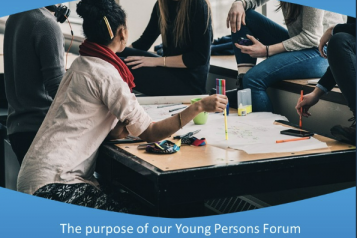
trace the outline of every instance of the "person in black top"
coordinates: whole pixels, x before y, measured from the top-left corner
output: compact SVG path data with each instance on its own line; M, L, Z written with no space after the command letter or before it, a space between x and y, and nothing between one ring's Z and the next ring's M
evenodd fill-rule
M356 19L349 16L346 24L339 24L328 29L323 36L320 41L319 49L320 53L323 57L327 58L330 65L326 72L319 81L314 91L304 96L302 101L297 103L296 109L299 115L301 106L303 109L302 115L307 117L311 115L308 111L310 107L311 107L317 103L322 95L329 92L337 83L342 93L346 99L349 107L353 114L353 118L349 119L354 123L349 127L338 125L331 128L331 134L339 140L345 141L354 144L356 143L356 127L355 123L356 109ZM327 53L322 50L328 42Z
M153 9L150 20L145 30L140 38L122 52L117 55L120 57L126 57L125 62L129 67L134 76L136 85L135 90L149 96L178 95L194 95L206 93L205 87L209 69L210 51L211 43L213 39L212 35L212 31L210 7L208 0L158 0ZM163 57L147 52L160 34L161 34L163 42Z

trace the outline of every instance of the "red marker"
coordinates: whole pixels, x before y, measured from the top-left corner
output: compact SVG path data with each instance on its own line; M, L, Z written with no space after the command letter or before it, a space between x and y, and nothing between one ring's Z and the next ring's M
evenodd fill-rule
M303 137L299 138L288 139L282 140L277 140L276 143L280 143L289 142L297 141L310 139L310 137Z

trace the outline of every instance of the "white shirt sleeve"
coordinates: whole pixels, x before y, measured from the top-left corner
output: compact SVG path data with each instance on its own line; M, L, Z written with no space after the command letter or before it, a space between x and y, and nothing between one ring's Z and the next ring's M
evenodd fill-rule
M138 136L144 132L149 126L153 121L138 102L134 94L131 93L129 88L127 84L121 78L115 77L111 77L100 81L101 85L99 85L100 89L100 95L103 102L108 108L111 113L119 119L117 120L123 121L128 120L130 124L126 127L129 133L134 136Z

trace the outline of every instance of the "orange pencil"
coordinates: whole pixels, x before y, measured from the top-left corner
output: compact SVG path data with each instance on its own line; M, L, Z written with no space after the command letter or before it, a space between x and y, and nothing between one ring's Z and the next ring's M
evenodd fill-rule
M282 140L277 140L276 143L280 143L289 142L297 141L310 139L310 137L303 137L299 138L288 139Z
M301 106L300 111L300 117L299 126L301 130L302 128L302 113L303 109ZM303 98L303 90L301 90L300 102L302 102Z

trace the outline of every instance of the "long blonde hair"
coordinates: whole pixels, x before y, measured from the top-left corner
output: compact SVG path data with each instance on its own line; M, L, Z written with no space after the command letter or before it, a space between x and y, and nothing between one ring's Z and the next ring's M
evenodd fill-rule
M190 27L190 8L193 1L199 1L197 0L178 0L178 5L179 3L177 15L174 24L173 33L174 37L174 41L175 47L184 46L190 39L190 35L189 31ZM160 25L160 29L163 41L164 46L167 46L168 23L169 17L168 2L173 0L158 0L159 9L160 13L159 21ZM211 9L209 0L204 0L207 4L208 8L208 16L207 20L206 31L207 31L210 23L211 13Z

